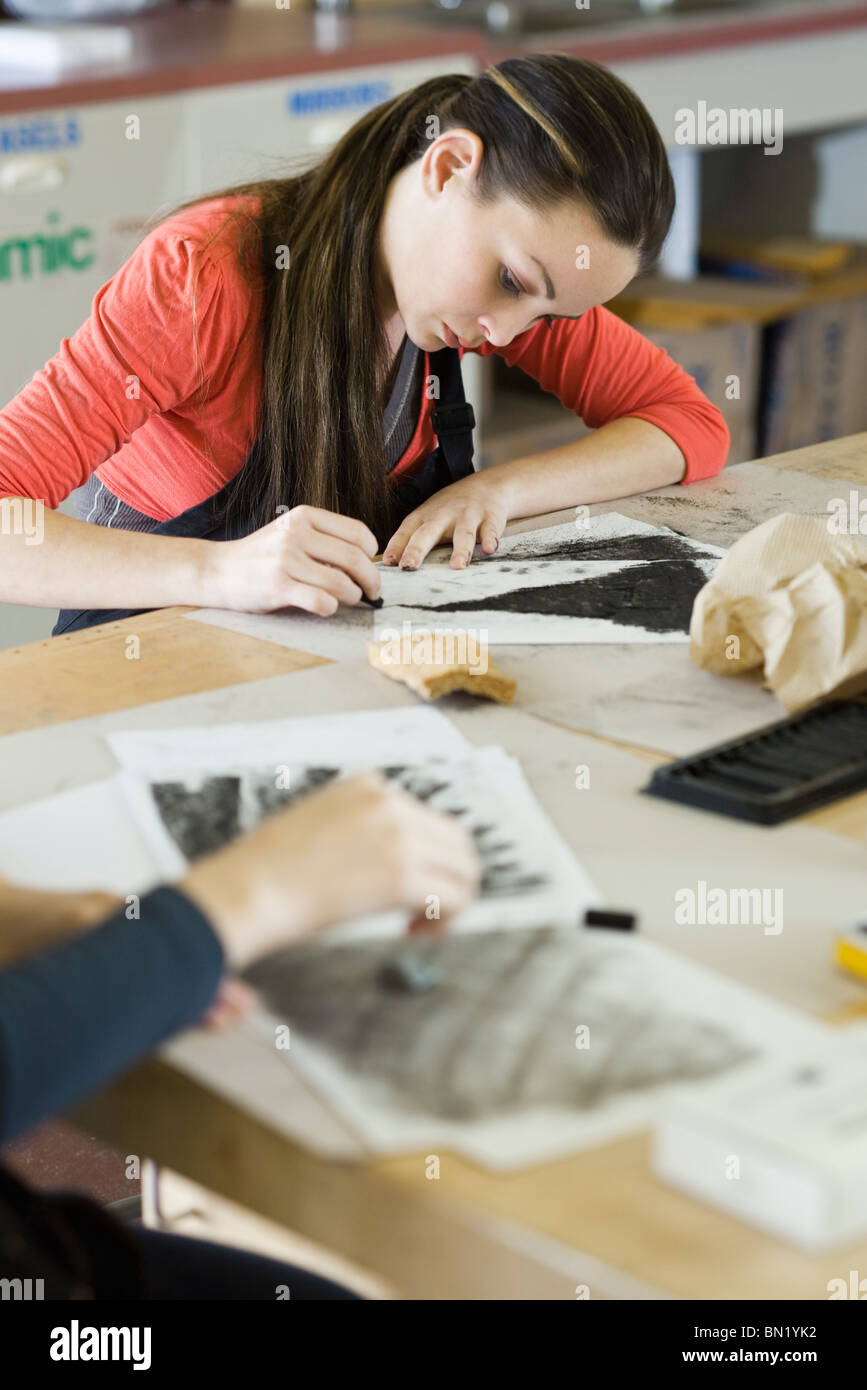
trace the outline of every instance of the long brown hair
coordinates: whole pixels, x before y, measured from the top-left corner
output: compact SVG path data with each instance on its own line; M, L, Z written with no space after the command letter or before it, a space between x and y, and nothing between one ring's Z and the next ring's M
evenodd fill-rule
M389 183L402 168L423 156L432 136L450 128L468 128L480 137L484 151L475 190L485 203L509 195L536 210L572 197L582 201L614 244L636 250L642 271L656 261L674 210L674 190L663 142L645 107L631 89L604 67L585 59L552 53L505 60L474 78L460 73L432 78L365 113L318 165L299 174L235 185L182 204L159 220L211 198L248 195L261 200L258 213L231 210L238 225L237 252L244 273L264 285L262 383L257 436L247 463L230 489L229 510L264 526L283 509L304 503L361 518L384 542L395 518L384 458L379 390L388 367L388 348L378 312L376 263L378 230Z

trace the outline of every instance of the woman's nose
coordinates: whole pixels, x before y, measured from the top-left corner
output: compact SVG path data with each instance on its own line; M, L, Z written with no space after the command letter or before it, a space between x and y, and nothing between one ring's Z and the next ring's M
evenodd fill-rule
M525 310L517 305L512 309L500 310L479 320L479 326L489 344L494 347L503 347L507 345L527 327Z

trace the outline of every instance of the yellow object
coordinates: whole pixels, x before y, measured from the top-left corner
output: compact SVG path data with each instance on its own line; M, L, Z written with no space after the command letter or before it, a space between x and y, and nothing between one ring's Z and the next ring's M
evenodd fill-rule
M835 944L835 961L843 969L862 978L867 980L867 931L863 926L859 928L854 928L847 934L838 938Z

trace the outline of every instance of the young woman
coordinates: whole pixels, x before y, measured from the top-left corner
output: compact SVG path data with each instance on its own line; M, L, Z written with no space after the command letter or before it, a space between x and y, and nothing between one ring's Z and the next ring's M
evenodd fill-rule
M0 892L0 942L5 968L0 968L0 1143L5 1143L109 1081L179 1030L197 1022L213 1002L226 969L237 969L358 913L404 908L410 930L431 929L424 912L429 893L441 898L439 929L472 901L479 891L481 865L470 835L456 819L432 810L375 774L364 774L312 793L217 852L198 859L178 885L156 889L142 898L140 918L131 922L108 895ZM304 1271L211 1244L118 1224L94 1203L73 1194L37 1195L0 1167L0 1279L42 1278L47 1299L275 1299L286 1285L292 1300L350 1298L349 1292Z
M158 224L94 300L92 316L0 414L0 495L44 499L49 509L86 483L76 519L47 511L43 545L0 534L0 599L64 607L55 632L177 602L262 612L292 605L321 615L378 594L377 549L388 562L416 568L437 542L451 541L453 566L468 565L477 542L490 555L509 519L710 476L725 462L729 436L721 414L667 355L601 306L655 260L670 225L675 197L663 143L644 106L619 79L590 61L555 54L506 60L478 76L436 77L366 113L317 167L300 175L238 186L185 205ZM595 430L572 444L474 473L468 408L461 388L460 355L496 353L534 377Z

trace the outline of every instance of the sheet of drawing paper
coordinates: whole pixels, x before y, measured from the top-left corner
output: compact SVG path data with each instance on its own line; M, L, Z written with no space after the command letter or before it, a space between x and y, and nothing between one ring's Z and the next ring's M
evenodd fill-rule
M809 1053L828 1030L686 962L648 942L603 931L537 929L452 937L422 944L359 942L326 948L316 942L272 957L247 972L273 1015L259 1023L273 1047L275 1019L289 1024L289 1046L281 1053L284 1062L317 1089L360 1140L376 1155L452 1150L495 1170L541 1162L646 1127L674 1089L691 1087L762 1057Z
M21 885L44 889L77 890L100 889L120 894L143 893L158 885L163 876L158 861L150 854L127 808L127 797L117 776L64 791L0 814L0 874Z
M440 552L417 571L382 568L383 609L376 612L378 636L409 621L415 629L470 626L493 643L639 642L680 641L688 628L694 597L713 573L724 551L610 512L584 520L503 537L496 555L476 558L466 571L450 567L447 553Z
M379 766L385 777L428 806L455 815L470 831L483 864L480 898L452 923L451 930L486 930L521 926L538 921L577 923L587 908L601 901L589 877L559 837L529 791L518 763L499 748L484 748L457 756L416 758L387 752ZM152 757L147 777L128 772L121 774L131 813L150 852L166 878L175 881L193 861L253 827L266 816L358 766L363 740L344 764L322 745L320 755L297 752L288 760L225 765L212 755L207 764L186 772L180 768L173 749L166 774ZM404 912L386 912L357 918L329 932L329 940L403 932L407 916ZM311 746L317 746L317 736L311 731Z
M728 680L692 666L687 643L600 643L589 653L584 645L508 645L497 647L497 665L517 682L515 706L572 728L681 757L729 738L741 736L778 719L782 714L774 696L753 679ZM297 646L324 645L332 656L347 661L360 657L360 634L340 627L321 643L326 627L307 627L303 640L296 632ZM267 616L247 615L226 615L228 620L237 619L237 630L269 640L272 633ZM308 620L278 617L273 620L282 631L282 624ZM438 703L441 709L452 708L452 700Z
M585 648L501 648L496 655L499 666L519 681L515 703L523 710L564 726L680 757L759 729L781 718L779 703L757 677L726 678L700 669L691 663L688 648L678 645L629 646L613 645L595 647L590 658Z
M228 723L215 723L196 727L120 730L107 733L107 742L119 765L127 771L146 776L154 769L164 776L175 770L211 772L217 764L223 769L299 762L299 754L308 762L332 760L343 766L371 766L381 760L460 754L468 750L469 743L439 710L412 707L399 710L390 709Z
M334 659L357 655L366 650L366 642L402 633L405 622L415 630L472 630L490 644L686 643L693 599L714 571L724 550L611 512L575 522L504 536L494 557L477 556L467 570L452 570L448 550L437 550L417 572L381 566L383 608L343 608L328 619L297 613L262 615L221 614L218 610L200 610L192 617Z
M749 529L785 511L827 517L830 503L859 490L850 482L832 477L816 477L791 470L772 469L763 464L745 463L727 468L713 478L685 487L676 485L634 498L617 501L618 514L647 524L668 527L681 534L714 546L728 548ZM353 627L349 610L338 612L338 623L301 614L250 615L215 609L203 609L184 615L191 620L205 622L337 660L351 658L359 653L359 631L363 641L372 639L376 615L372 611L360 616ZM520 523L511 535L523 534L537 529L531 520ZM589 510L596 515L610 515L610 503L594 504ZM867 488L858 495L867 496Z

